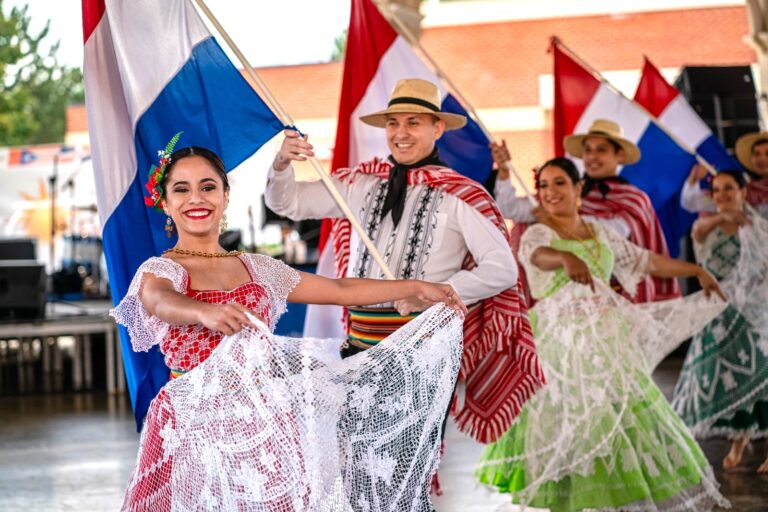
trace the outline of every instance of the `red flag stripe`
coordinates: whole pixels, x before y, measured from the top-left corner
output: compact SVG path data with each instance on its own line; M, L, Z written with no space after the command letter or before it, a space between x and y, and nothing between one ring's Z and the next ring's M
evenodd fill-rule
M579 120L600 86L600 82L588 71L569 56L556 43L553 44L555 97L554 104L554 144L556 156L564 156L563 137L572 134Z
M351 116L364 96L369 85L378 70L380 61L397 37L397 33L380 13L371 0L353 0L350 15L341 91L337 122L336 137L331 170L349 167L350 138ZM319 248L321 255L331 230L331 221L326 219L322 222Z
M82 0L83 33L84 44L85 44L103 16L105 11L105 0Z
M675 87L671 86L646 56L640 82L637 88L634 99L638 103L646 108L654 117L659 117L671 102L678 96L679 92Z

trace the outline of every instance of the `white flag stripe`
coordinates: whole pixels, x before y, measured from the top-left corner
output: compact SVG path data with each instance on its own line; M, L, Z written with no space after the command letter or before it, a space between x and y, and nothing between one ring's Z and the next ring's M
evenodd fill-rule
M164 0L159 8L156 0L108 0L105 14L112 23L113 43L122 81L129 113L134 124L147 108L152 104L163 89L189 59L196 44L211 35L189 0ZM189 31L186 37L164 37L168 26L180 26ZM162 44L158 45L157 39L162 39Z
M351 167L376 157L385 157L389 152L387 148L385 136L382 129L367 125L358 120L360 116L385 109L391 93L399 79L408 78L419 78L430 81L438 85L442 99L445 95L446 91L438 78L416 54L408 42L398 36L379 62L377 71L368 86L365 94L353 112L351 122L349 166Z
M92 156L95 170L100 168L103 172L94 172L98 210L102 228L119 204L136 175L136 158L132 123L126 106L125 97L114 54L108 19L103 18L90 36L84 50L84 75L85 89L89 91L99 91L99 94L86 94L86 101Z
M601 84L582 115L574 130L574 134L585 133L596 119L607 119L619 122L623 130L624 137L632 142L637 144L647 129L651 121L647 113L631 101L619 95L605 84Z
M669 103L665 109L659 117L660 122L673 134L691 149L695 149L709 137L712 136L712 132L690 105L682 95L678 95L673 101Z

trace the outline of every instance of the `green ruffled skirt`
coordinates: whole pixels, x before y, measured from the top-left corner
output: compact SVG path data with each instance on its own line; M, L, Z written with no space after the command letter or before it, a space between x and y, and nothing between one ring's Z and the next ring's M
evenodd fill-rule
M670 508L702 497L706 503L712 501L702 480L711 477L709 465L700 448L652 381L645 376L639 375L645 395L642 399L631 401L617 432L608 442L612 453L618 455L609 459L597 457L556 481L535 482L535 477L528 472L525 459L527 431L538 428L531 420L525 406L520 417L508 432L496 442L487 447L475 475L483 483L510 494L513 502L540 508L548 508L553 512L576 511L586 509L615 509L636 504L643 510L643 503L650 504L649 510ZM676 440L670 440L669 429L678 431L673 434ZM684 444L670 450L669 446L675 442ZM653 446L653 439L664 439L659 445ZM594 439L595 446L606 440ZM702 510L712 506L702 503ZM658 426L665 425L663 432Z

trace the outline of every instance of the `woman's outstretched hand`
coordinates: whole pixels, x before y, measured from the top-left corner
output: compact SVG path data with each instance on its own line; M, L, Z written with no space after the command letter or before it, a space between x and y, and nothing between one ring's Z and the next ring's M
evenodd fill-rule
M221 304L213 304L201 303L202 308L199 314L199 323L213 331L218 331L228 335L232 335L238 333L245 327L256 327L254 323L248 318L247 313L259 319L255 313L239 303Z
M698 280L700 285L704 292L706 297L710 297L713 292L725 301L727 300L722 290L719 285L718 281L708 272L702 268L700 273L696 276Z
M413 296L401 300L395 301L394 305L398 312L403 316L416 312L420 312L437 303L441 302L458 312L466 314L468 310L456 291L450 284L444 284L432 283L424 281L416 281L416 292Z
M572 281L589 286L594 293L595 290L594 281L588 266L585 262L573 254L564 251L563 256L563 267L566 274Z

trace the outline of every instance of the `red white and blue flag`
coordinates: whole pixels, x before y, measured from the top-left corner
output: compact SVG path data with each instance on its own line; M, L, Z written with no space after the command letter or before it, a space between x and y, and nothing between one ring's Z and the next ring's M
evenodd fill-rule
M695 157L671 138L643 107L619 93L606 82L598 79L563 50L558 44L554 44L555 70L555 146L557 155L564 155L563 139L566 135L586 132L595 119L608 119L616 122L623 128L624 137L640 147L642 157L637 163L621 168L621 176L640 189L649 197L661 225L671 256L677 256L680 239L688 232L695 217L681 208L679 197L684 183L695 161ZM653 226L648 225L644 237L650 241L654 238ZM662 247L645 247L663 253Z
M209 148L221 156L228 170L232 170L284 127L231 63L188 0L83 0L84 74L87 109L98 204L113 301L117 303L123 297L138 266L149 257L156 256L176 242L166 237L163 227L165 219L144 205L144 187L151 164L157 163L157 154L177 132L184 131L179 147L195 145ZM135 414L139 427L151 400L168 379L169 373L157 348L147 353L133 353L126 329L121 334L126 376Z
M371 0L352 0L332 169L351 168L376 157L385 158L389 153L383 131L359 121L359 117L385 108L397 81L406 78L419 78L435 83L440 90L442 101L441 110L468 116L468 123L463 129L446 132L437 143L441 159L457 172L484 184L491 174L493 162L489 147L489 140L456 99L448 92L440 79L423 61L404 37L396 32ZM306 317L304 335L320 337L342 337L346 335L342 321L342 309L334 306L310 306ZM323 234L318 272L331 277L335 276L332 248L326 242L331 223L327 221L323 225Z
M668 83L661 73L646 56L640 81L635 94L634 100L641 105L684 144L693 150L716 169L738 169L739 165L678 89Z

